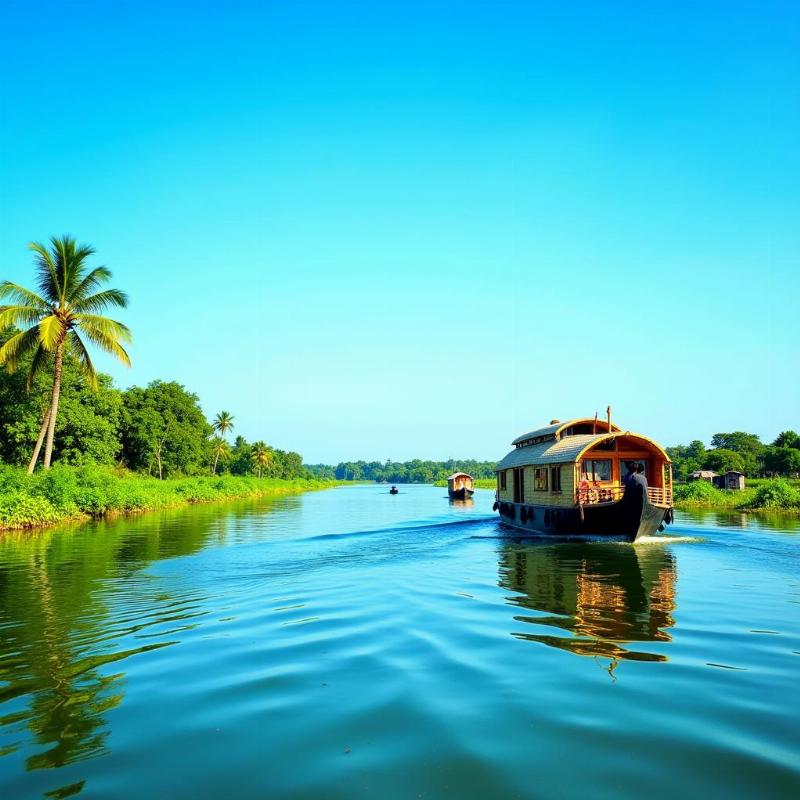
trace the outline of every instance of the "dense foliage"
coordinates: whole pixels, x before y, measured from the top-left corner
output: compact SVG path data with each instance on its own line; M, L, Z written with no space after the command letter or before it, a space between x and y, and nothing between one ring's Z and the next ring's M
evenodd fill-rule
M706 469L721 473L731 470L742 472L749 477L766 476L794 477L800 474L800 435L790 430L779 434L772 444L764 444L757 435L743 432L718 433L713 436L708 449L699 439L687 444L666 448L673 462L673 470L676 481L684 481L692 471Z
M674 487L674 500L677 508L691 508L734 509L743 511L760 510L800 510L800 486L787 480L779 478L775 479L756 479L750 487L743 491L726 491L715 487L707 481L698 480Z
M252 460L253 445L239 436L232 447L220 447L221 437L212 438L212 426L205 418L197 396L176 382L153 381L146 387L133 387L125 391L116 390L109 376L97 373L94 388L75 357L68 352L64 355L60 404L56 422L53 450L53 463L73 465L118 465L130 470L163 478L224 472L245 476L258 474L259 468ZM50 400L52 377L43 370L36 372L29 391L26 382L33 354L21 355L19 368L12 373L0 369L0 462L16 466L27 465ZM266 451L259 471L264 477L290 479L308 476L299 454L275 449L261 442ZM227 415L222 426L215 420L216 429L227 433L232 427L229 413L221 412ZM15 330L0 331L0 345L9 340Z
M123 470L95 465L78 467L56 464L51 470L37 472L30 476L23 468L0 465L0 529L18 529L49 524L65 519L161 509L190 503L239 498L287 494L331 485L326 481L258 479L253 477L217 476L198 476L164 480L127 473Z

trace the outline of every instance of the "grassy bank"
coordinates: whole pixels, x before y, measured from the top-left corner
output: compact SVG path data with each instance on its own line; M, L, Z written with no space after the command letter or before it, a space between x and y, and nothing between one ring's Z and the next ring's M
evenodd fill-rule
M497 484L495 478L487 478L485 479L474 479L474 487L480 489L495 489ZM447 487L447 481L445 480L436 481L434 485L438 487Z
M742 491L727 491L716 488L706 481L696 481L683 485L676 485L674 489L674 506L679 509L706 509L748 511L786 511L800 513L800 481L792 481L781 479L756 479L749 482L748 488Z
M23 469L0 465L0 530L22 529L49 525L68 520L145 512L196 503L292 494L336 485L336 481L295 479L285 480L266 478L223 476L186 477L161 481L157 479L95 466L71 467L56 466L48 472L39 472L29 477Z

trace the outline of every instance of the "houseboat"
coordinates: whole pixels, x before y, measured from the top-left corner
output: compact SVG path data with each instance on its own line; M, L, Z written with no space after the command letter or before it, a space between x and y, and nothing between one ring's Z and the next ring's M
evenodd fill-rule
M457 472L448 477L447 481L448 485L448 492L450 499L455 499L462 500L470 498L474 493L474 484L473 477L467 473Z
M495 507L504 523L526 532L567 537L613 538L631 541L653 534L671 522L673 514L671 461L663 448L649 437L623 430L611 423L610 414L608 421L586 418L561 422L555 419L547 426L524 434L512 441L513 449L497 464L497 493Z

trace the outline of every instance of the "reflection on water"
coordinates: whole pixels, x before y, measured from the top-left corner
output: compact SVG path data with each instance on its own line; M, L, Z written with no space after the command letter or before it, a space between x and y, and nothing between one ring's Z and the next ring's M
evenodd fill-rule
M355 486L280 500L205 507L38 533L0 535L0 797L172 798L267 797L338 800L562 796L566 784L572 793L596 797L598 785L613 787L614 796L670 800L690 782L698 794L730 798L775 797L798 777L796 715L786 700L795 689L800 646L797 536L756 529L761 522L680 517L667 544L525 544L507 538L491 511L493 492L476 492L473 502L450 502L440 487L405 487L399 499L380 486ZM598 657L616 679L613 685L592 660L574 655ZM582 754L567 763L558 757L566 751Z
M800 533L800 515L778 511L756 514L737 511L717 511L697 509L680 511L681 518L703 527L730 528L754 531L779 531L783 533Z
M515 620L531 624L533 630L513 632L518 638L541 643L580 655L602 656L617 660L664 661L668 658L663 654L627 649L622 646L633 642L670 641L668 630L674 623L676 570L674 556L662 546L639 547L594 543L590 544L506 544L501 549L499 559L500 585L517 593L508 601L537 614L517 615ZM538 631L542 626L562 629L570 635L542 633Z
M474 508L474 499L472 498L457 499L449 498L449 503L453 510L468 510Z
M163 648L173 643L169 630L192 618L198 598L160 591L155 583L144 598L126 604L124 596L118 598L117 581L130 581L136 573L152 561L196 552L210 540L213 515L194 515L190 524L182 524L180 515L171 512L147 518L145 526L137 528L124 520L96 524L92 533L78 528L0 535L0 703L14 704L15 699L27 697L30 703L0 717L0 730L13 742L0 750L2 756L18 750L20 735L27 728L38 746L25 762L27 770L61 767L105 752L109 733L105 720L108 711L118 706L123 698L123 672L100 669L133 655ZM137 647L118 648L115 643L124 636L142 641Z

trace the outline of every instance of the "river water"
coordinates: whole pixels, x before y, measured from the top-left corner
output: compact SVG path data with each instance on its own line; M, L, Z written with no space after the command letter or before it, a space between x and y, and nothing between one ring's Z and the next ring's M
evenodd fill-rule
M214 506L0 537L0 798L396 798L717 797L800 797L800 531L797 520L679 514L668 535L640 544L551 543L514 539L491 512L492 493L478 492L473 504L450 504L443 489L413 486L392 497L383 486L353 486L271 501Z

